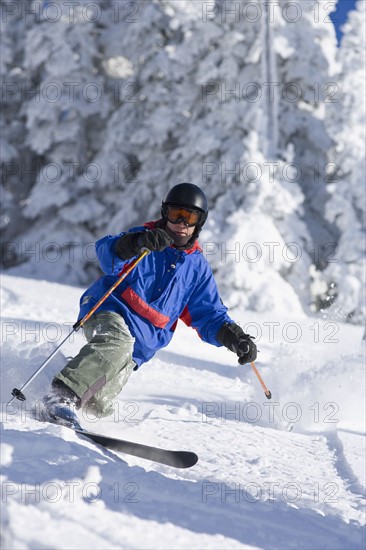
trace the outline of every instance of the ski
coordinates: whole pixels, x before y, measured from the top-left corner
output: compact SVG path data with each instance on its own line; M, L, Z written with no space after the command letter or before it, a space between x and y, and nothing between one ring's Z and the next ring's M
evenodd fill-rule
M132 455L136 457L181 469L189 468L195 465L198 461L198 457L194 452L188 451L175 451L146 445L118 438L107 436L89 431L81 427L74 411L61 405L58 409L58 420L56 417L52 420L46 417L42 411L45 406L38 402L38 407L35 405L31 411L33 418L38 421L43 422L48 422L71 429L77 436L82 436L99 445L111 451Z
M194 452L186 451L174 451L133 442L122 439L115 438L94 433L83 429L71 428L79 435L85 437L93 442L102 446L109 450L124 453L155 462L177 468L185 469L193 466L198 462L198 457Z

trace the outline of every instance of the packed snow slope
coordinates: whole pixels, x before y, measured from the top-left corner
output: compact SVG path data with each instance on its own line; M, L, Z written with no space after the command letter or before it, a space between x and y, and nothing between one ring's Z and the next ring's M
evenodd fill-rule
M100 419L82 415L82 424L94 431L166 448L193 450L199 455L199 463L189 470L178 470L125 455L108 452L62 427L38 422L28 416L31 403L48 391L51 377L84 344L81 332L74 334L46 370L28 387L26 406L7 405L13 387L20 387L69 331L76 318L81 289L30 279L2 276L2 425L1 429L2 485L1 541L3 549L176 549L200 548L217 549L360 549L365 547L365 449L364 360L361 327L339 324L329 318L291 318L291 312L277 318L240 311L231 312L234 319L256 336L260 352L257 366L273 396L269 402L249 365L239 367L232 353L202 343L195 332L181 324L170 346L134 374L115 404L115 415ZM290 419L295 424L292 432L283 429Z

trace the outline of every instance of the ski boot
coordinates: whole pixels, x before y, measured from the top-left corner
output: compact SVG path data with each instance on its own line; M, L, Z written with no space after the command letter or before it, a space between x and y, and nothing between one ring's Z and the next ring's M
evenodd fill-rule
M52 390L50 394L44 397L40 404L38 412L38 417L41 421L54 423L75 429L82 429L77 415L75 411L78 407L79 398L70 391L68 394L63 394L56 390Z

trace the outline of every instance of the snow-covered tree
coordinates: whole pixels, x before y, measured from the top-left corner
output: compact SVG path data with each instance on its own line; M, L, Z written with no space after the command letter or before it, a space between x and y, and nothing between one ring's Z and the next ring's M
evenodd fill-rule
M365 287L366 261L365 262L366 242L365 151L366 134L365 99L366 34L365 21L365 2L361 0L356 5L356 10L350 12L348 20L344 27L344 34L340 49L341 74L340 79L341 95L338 103L328 110L329 130L334 137L336 143L330 154L331 161L338 166L338 179L330 188L331 197L326 206L326 218L337 227L339 236L337 253L325 271L324 276L328 286L335 283L336 300L335 305L340 319L348 318L353 322L363 322L366 316Z
M332 229L324 222L324 206L327 196L327 184L335 173L337 168L328 162L328 151L334 142L325 125L326 107L339 101L339 85L336 78L337 72L336 54L337 46L335 30L328 15L335 9L335 3L324 0L314 2L289 3L285 0L280 0L274 25L275 44L277 65L279 104L279 136L278 145L280 153L292 147L296 182L300 184L305 196L304 206L307 225L312 237L312 248L319 246L320 258L316 259L319 265L324 266L326 253L326 243L333 239Z
M50 266L57 279L65 276L65 268L72 275L74 266L69 266L70 254L74 254L76 243L88 242L95 237L90 233L88 225L90 218L98 217L101 212L100 206L89 190L99 178L99 167L91 161L101 146L105 121L111 108L111 94L105 89L104 74L100 69L102 59L99 37L103 24L103 2L99 5L85 1L58 2L31 2L34 15L33 24L27 30L24 43L23 69L32 83L32 94L25 94L21 113L26 122L26 142L33 155L33 184L22 213L28 220L29 227L25 237L25 250L38 246L47 253L40 253L38 268L45 269L42 261L49 256L48 249L57 248L52 257L57 258L61 249L62 260L57 263L58 274L54 264ZM89 278L86 274L73 279L85 282ZM82 173L85 188L78 183ZM26 259L27 254L22 253L20 260ZM80 205L75 209L76 200Z
M33 183L33 173L32 169L34 157L26 143L25 119L20 114L25 95L31 88L31 81L23 66L24 52L24 38L30 23L24 16L22 8L24 2L16 2L9 0L5 0L1 3L0 34L0 76L1 80L0 139L0 178L1 204L0 227L3 242L7 243L2 248L2 260L4 265L8 266L16 262L16 248L13 244L14 236L27 229L27 223L22 214L22 204L27 198Z

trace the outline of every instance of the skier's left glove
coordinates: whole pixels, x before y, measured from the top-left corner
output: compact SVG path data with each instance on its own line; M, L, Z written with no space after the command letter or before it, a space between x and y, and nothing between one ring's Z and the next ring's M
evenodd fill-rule
M216 336L217 340L231 351L232 351L238 355L238 362L241 364L249 363L256 360L257 356L257 347L253 341L253 337L245 333L237 323L224 323L219 330Z
M174 243L173 239L169 235L165 230L158 228L156 229L126 233L118 239L115 245L115 253L123 260L127 260L141 253L142 249L146 248L151 251L162 251L166 248Z

